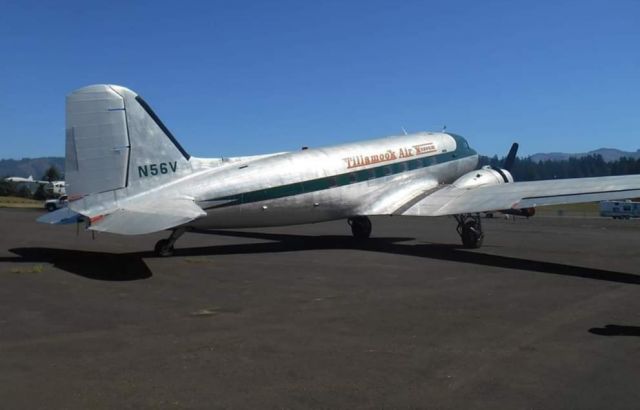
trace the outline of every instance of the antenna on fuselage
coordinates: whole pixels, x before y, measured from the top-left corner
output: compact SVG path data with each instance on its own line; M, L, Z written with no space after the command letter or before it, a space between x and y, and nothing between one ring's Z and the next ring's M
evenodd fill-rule
M408 134L405 128L403 127L401 127L402 131L403 131L404 135L408 135Z
M447 128L446 123L444 126L443 124L442 132L444 133L445 132Z

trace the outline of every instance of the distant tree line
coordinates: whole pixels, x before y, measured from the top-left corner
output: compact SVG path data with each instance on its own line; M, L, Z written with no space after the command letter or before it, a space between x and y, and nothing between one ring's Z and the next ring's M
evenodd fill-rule
M27 198L32 198L33 194L29 188L24 184L18 184L13 182L5 181L4 178L0 182L0 196L13 196Z
M511 173L516 181L527 181L553 179L593 177L617 175L640 174L640 159L635 159L623 157L616 161L605 162L601 155L590 155L577 158L570 158L567 160L550 160L535 162L528 157L524 158L517 158L514 163ZM499 167L504 163L504 158L480 156L480 165L490 165L495 167Z
M52 197L52 194L46 190L44 184L39 184L34 193L29 187L28 183L19 183L7 181L3 176L0 182L0 196L14 196L39 200L44 200ZM50 182L60 180L63 178L55 166L50 166L44 174L41 179Z

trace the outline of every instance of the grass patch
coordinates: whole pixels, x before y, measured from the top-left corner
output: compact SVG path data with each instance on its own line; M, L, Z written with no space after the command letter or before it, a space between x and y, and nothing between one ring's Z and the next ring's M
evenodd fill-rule
M37 265L19 267L13 268L10 269L10 272L16 274L23 274L38 273L42 273L44 270L44 266L41 264L35 264Z
M243 309L239 307L233 307L235 306L228 307L212 306L206 308L200 309L190 313L189 315L193 317L205 317L214 316L220 314L236 314L241 313Z
M543 206L536 208L536 213L543 214L564 215L562 214L574 215L578 214L587 215L599 215L600 211L599 206L599 202L591 202L587 203L566 204L560 205Z
M43 208L45 202L26 198L19 197L5 196L0 198L0 207L19 208Z
M183 260L188 263L198 264L201 263L208 263L213 262L213 260L207 257L185 257Z
M211 316L215 315L219 313L219 308L215 307L209 307L211 308L206 308L195 311L190 313L190 316L199 317L204 317Z

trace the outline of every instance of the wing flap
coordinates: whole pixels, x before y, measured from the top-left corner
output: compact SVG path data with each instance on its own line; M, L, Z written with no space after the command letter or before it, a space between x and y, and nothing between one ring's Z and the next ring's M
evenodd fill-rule
M396 181L391 185L386 186L369 195L362 203L367 204L356 211L358 215L385 215L402 214L402 210L406 209L410 205L414 203L425 195L438 187L438 183L436 180L426 179L418 181L408 179Z
M145 234L164 230L188 223L207 214L191 199L164 199L158 202L143 204L133 204L125 205L108 214L95 216L91 218L89 229L102 232L108 232L126 235L132 235Z
M406 210L402 215L429 216L435 216L492 211L507 209L518 209L551 205L640 197L640 175L620 176L520 182L464 189L452 185L434 192Z

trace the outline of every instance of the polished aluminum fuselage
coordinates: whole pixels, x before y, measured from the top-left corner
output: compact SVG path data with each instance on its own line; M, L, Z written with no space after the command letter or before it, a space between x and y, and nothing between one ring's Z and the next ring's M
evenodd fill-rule
M189 224L199 228L257 227L309 223L346 218L360 215L391 214L391 208L372 208L372 204L384 204L385 198L393 198L395 189L405 185L427 189L452 182L460 176L474 169L477 165L478 156L461 137L440 133L424 133L384 138L323 148L311 149L257 158L247 157L228 161L211 168L206 167L206 160L192 158L194 173L189 180L175 186L182 194L193 197L198 205L207 211L207 216Z

